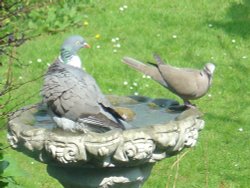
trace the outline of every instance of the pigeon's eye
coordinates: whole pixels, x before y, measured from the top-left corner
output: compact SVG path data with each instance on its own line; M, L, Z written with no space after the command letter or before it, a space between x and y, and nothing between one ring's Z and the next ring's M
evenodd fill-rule
M81 44L80 41L75 41L77 42L74 44L79 45Z

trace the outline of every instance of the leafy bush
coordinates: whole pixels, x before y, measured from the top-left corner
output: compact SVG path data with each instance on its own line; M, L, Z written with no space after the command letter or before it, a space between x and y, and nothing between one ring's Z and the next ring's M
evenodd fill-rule
M84 10L88 7L88 3L79 2L73 1L50 1L52 2L48 2L42 6L38 4L32 5L39 8L33 9L31 10L29 14L28 13L26 17L28 28L39 33L44 32L55 33L61 31L63 31L72 26L80 26L82 21L86 15L84 14Z

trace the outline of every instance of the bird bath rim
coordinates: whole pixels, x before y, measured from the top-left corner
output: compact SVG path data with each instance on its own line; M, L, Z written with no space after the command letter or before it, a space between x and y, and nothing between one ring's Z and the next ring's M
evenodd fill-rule
M78 134L56 130L57 131L30 126L27 120L32 121L32 116L36 110L39 110L39 105L33 105L27 109L23 108L15 113L10 117L9 123L8 140L12 147L33 153L35 158L44 163L62 166L103 167L131 167L149 163L153 163L176 154L186 147L192 147L196 144L198 137L198 133L204 126L204 121L200 118L201 116L199 111L193 109L182 112L176 119L165 124L158 124L147 127L125 130L116 129L103 133L98 133L90 132L87 134Z

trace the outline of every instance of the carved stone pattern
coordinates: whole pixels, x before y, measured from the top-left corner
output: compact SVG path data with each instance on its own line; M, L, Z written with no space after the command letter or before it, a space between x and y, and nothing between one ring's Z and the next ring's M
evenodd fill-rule
M53 158L48 163L58 162L65 165L72 164L79 162L83 165L89 161L95 166L133 166L137 164L152 163L163 159L169 156L173 153L181 151L184 147L192 147L196 144L198 137L198 131L204 127L204 121L194 116L190 116L182 120L170 122L165 125L156 125L148 127L122 131L118 130L114 130L104 133L96 133L78 134L71 136L52 132L46 129L37 128L24 124L18 124L19 120L18 117L9 121L9 129L8 138L12 147L24 147L29 150L37 152L39 156L42 150L48 158Z
M109 188L118 183L125 183L123 184L128 183L131 181L127 178L125 177L115 177L111 176L113 177L108 177L103 179L98 188Z

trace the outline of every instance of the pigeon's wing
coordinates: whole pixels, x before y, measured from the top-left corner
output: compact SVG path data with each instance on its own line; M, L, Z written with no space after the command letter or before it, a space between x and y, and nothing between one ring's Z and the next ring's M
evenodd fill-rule
M93 77L86 73L81 70L80 69L79 76L76 73L77 79L82 83L86 83L87 89L92 99L99 108L100 109L100 113L98 115L92 116L91 117L92 121L94 119L99 120L103 120L103 123L105 118L106 118L108 123L112 125L112 123L116 122L114 126L118 127L117 126L118 123L120 127L120 128L124 128L122 121L125 119L119 114L119 113L115 111L109 101L102 93L99 87Z
M147 65L139 61L129 57L124 57L122 62L128 65L138 71L144 73L142 74L148 75L153 79L165 87L168 87L166 82L164 80L161 74L156 66L153 66Z
M56 115L66 117L70 119L75 120L79 118L82 114L86 114L88 113L93 114L98 113L99 109L95 101L92 97L92 90L88 90L88 86L86 82L81 82L61 65L59 64L54 64L49 70L45 77L44 86L42 92L45 101Z
M94 98L97 102L99 107L101 107L102 111L105 115L110 115L118 121L120 120L124 120L120 115L119 113L114 110L109 100L105 97L97 84L95 80L92 76L85 72L80 69L74 70L76 69L71 67L71 69L69 69L70 72L75 75L78 81L87 85L88 89L88 90L91 94L92 98ZM73 72L72 70L73 68Z
M100 90L95 81L91 76L84 72L80 69L67 65L60 63L55 63L50 67L48 72L45 77L44 87L43 88L42 93L44 100L52 111L55 114L60 117L64 117L70 119L77 122L80 118L84 123L84 121L102 126L110 124L110 126L119 127L119 124L115 122L115 118L113 118L113 115L109 113L102 109L101 102L108 104Z

